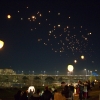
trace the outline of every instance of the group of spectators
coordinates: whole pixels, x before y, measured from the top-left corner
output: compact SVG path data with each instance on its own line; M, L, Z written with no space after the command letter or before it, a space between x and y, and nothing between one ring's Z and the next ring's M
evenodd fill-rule
M83 99L87 100L87 98L91 97L89 95L89 91L93 90L92 89L93 86L94 88L94 82L95 81L91 82L89 80L85 82L78 81L78 85L76 87L76 93L79 94L79 100L83 100Z
M48 88L47 85L43 91L40 91L40 89L37 89L35 93L33 93L35 92L30 90L30 91L28 94L27 91L23 91L25 92L19 90L15 96L14 95L15 100L74 100L74 90L76 87L76 93L80 94L79 95L79 100L87 99L89 97L88 93L90 89L91 91L90 82L90 81L83 83L80 81L78 81L78 85L75 87L74 88L73 84L71 84L69 85L64 82L61 82L61 86L60 87L56 89L57 88L53 87L53 91L51 88Z

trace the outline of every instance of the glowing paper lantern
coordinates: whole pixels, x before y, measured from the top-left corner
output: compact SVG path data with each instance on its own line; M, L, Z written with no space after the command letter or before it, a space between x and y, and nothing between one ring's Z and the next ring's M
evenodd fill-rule
M68 71L72 72L74 68L73 65L68 65Z
M11 17L11 15L7 15L7 18L10 19Z
M4 42L0 40L0 49L4 46Z
M84 59L84 56L82 54L81 59Z
M77 60L74 60L74 63L77 63Z
M30 86L28 89L28 93L30 93L31 90L34 94L35 92L35 87L34 86Z

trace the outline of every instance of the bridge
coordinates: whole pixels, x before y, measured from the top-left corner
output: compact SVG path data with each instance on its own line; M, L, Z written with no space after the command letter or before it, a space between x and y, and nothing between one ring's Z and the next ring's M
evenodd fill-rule
M63 81L68 82L77 82L79 80L84 81L88 80L91 76L92 75L50 75L42 74L38 75L30 74L26 75L24 74L12 74L8 75L10 74L6 75L8 74L2 74L4 75L0 75L0 81L1 87L3 83L4 85L4 83L8 85L8 82L10 84L14 83L12 84L20 84L21 83L33 85L31 84L41 84L46 83L59 82ZM96 80L99 80L100 78L100 76L95 76Z

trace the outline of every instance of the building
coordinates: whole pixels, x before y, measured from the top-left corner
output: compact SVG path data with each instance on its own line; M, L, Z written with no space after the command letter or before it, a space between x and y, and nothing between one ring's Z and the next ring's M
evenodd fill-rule
M11 74L15 75L16 74L14 70L9 68L4 68L6 69L0 69L0 75L13 75Z

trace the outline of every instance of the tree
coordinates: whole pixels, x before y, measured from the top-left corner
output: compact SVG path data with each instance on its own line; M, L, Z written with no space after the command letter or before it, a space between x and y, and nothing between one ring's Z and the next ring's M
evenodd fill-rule
M4 82L8 82L9 80L7 75L4 75L3 80Z
M92 82L96 80L96 77L94 76L90 76L89 78L90 82Z
M25 76L22 78L24 83L27 83L28 79L29 78Z
M46 83L53 83L54 79L52 77L48 77L45 79Z
M63 78L61 77L57 80L60 82L64 81L63 80Z
M35 77L33 81L37 86L41 83L41 79L39 77Z

